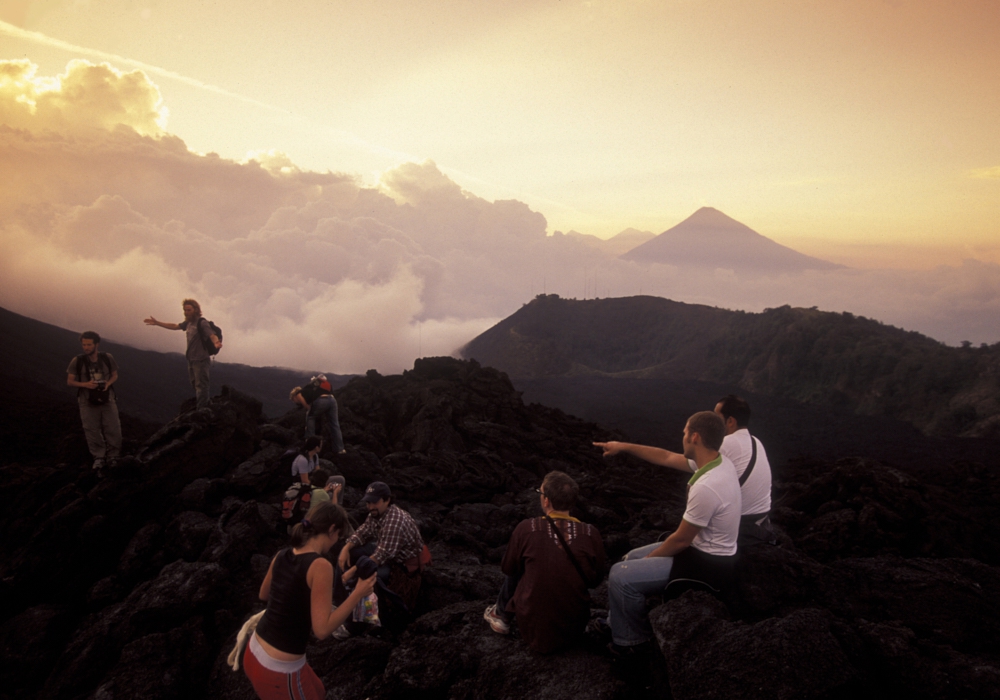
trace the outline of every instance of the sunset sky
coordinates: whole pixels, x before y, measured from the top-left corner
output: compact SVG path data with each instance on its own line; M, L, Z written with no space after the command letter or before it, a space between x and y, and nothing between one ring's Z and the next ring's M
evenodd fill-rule
M518 199L544 214L552 230L575 230L607 237L629 227L660 233L702 206L714 206L779 242L835 261L863 267L922 267L969 258L1000 262L1000 51L997 40L1000 6L996 0L782 2L544 0L497 2L461 0L344 2L246 0L236 3L181 0L0 0L0 44L3 58L29 58L46 77L61 74L70 58L106 61L125 71L141 66L159 89L169 112L166 128L196 151L242 160L249 151L279 150L304 169L351 173L372 184L381 172L402 162L432 159L455 183L485 199Z
M1000 1L831 0L826 2L608 1L380 1L0 0L0 288L0 306L66 327L97 327L106 337L153 349L179 350L180 340L140 322L147 315L178 321L179 300L192 294L227 332L226 360L347 372L403 369L418 355L447 354L542 291L575 297L646 294L751 311L787 304L861 314L949 342L1000 342ZM776 242L851 268L757 277L665 264L639 266L556 231L608 237L629 228L660 234L702 207L713 207ZM95 291L114 290L95 307Z

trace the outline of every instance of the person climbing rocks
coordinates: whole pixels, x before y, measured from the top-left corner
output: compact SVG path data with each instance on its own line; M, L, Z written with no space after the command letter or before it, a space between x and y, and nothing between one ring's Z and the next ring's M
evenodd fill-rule
M376 575L359 580L345 601L332 610L334 567L325 557L349 526L346 512L340 506L324 503L310 511L309 516L293 528L289 547L278 552L273 559L259 590L259 598L267 603L267 607L247 645L243 658L244 670L260 700L286 700L291 697L303 700L322 700L326 695L325 686L307 662L305 654L311 631L321 641L351 617L356 606L374 590Z
M485 610L484 617L495 632L508 635L514 616L522 639L535 651L548 654L581 639L590 617L590 589L600 584L606 570L606 557L600 533L594 526L583 523L569 514L575 504L579 490L577 483L563 472L553 471L546 475L538 492L543 516L524 520L515 528L501 564L505 576L496 602Z
M304 386L294 388L290 395L291 400L308 409L306 419L305 434L306 438L326 432L330 438L330 445L336 454L344 454L345 450L338 415L338 406L335 398L332 393L332 387L325 375L321 374L314 377Z

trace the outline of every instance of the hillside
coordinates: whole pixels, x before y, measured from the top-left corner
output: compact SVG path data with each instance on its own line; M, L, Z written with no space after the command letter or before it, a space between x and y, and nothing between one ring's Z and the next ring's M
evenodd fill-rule
M863 459L797 461L775 472L773 517L781 544L746 548L740 559L735 587L723 601L696 590L667 601L652 595L650 616L660 652L648 667L614 664L602 650L607 638L591 627L576 648L546 656L531 653L517 636L496 636L481 618L502 580L499 564L516 523L539 513L536 488L549 470L567 471L582 487L576 516L599 527L611 561L676 525L684 511L685 475L624 457L604 460L590 442L615 435L545 406L524 404L504 374L473 362L429 357L402 375L357 377L337 392L348 451L325 466L346 477L345 504L356 519L364 518L363 489L373 479L387 482L401 506L413 514L433 555L413 616L383 616L384 626L346 639L311 640L306 655L332 697L383 700L468 698L626 700L639 697L846 700L861 698L1000 698L1000 528L996 519L1000 474L980 464L960 462L921 474ZM253 689L224 663L243 620L263 606L256 595L272 555L287 542L280 525L280 500L290 478L280 458L302 432L302 412L263 422L258 401L227 388L204 410L188 412L167 423L100 480L81 458L65 464L0 464L0 699L254 700ZM607 584L592 591L594 618L607 612ZM18 397L42 413L47 396Z
M194 395L188 379L187 363L182 353L163 353L139 349L103 339L99 349L114 356L120 368L120 378L116 385L120 410L142 420L162 423L176 416L181 404ZM32 319L0 308L0 336L15 341L17 348L0 367L0 377L32 382L73 399L75 392L66 386L66 369L73 356L80 354L79 331L68 330ZM213 395L225 384L237 388L261 401L265 414L274 416L284 414L291 406L287 396L292 388L309 379L315 372L269 367L262 368L225 362L225 347L213 364L211 376ZM350 377L328 374L334 386L343 385ZM177 333L178 347L183 348L183 334Z
M864 415L883 415L906 421L931 434L995 437L1000 434L1000 345L952 348L924 336L850 314L786 307L751 313L687 304L649 296L581 301L543 294L472 341L460 351L463 356L500 369L517 378L594 375L636 378L659 378L713 382L764 395L787 398L806 403L847 408Z
M620 256L624 259L641 263L660 263L678 266L730 269L740 273L775 274L795 273L810 269L821 270L839 268L843 266L806 255L777 243L712 207L703 207L682 222Z

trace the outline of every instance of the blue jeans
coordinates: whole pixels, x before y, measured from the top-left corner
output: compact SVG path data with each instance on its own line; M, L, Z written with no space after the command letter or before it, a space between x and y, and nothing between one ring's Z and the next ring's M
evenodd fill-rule
M646 612L646 596L663 591L669 580L674 557L643 558L662 544L654 543L630 551L622 561L612 566L609 576L608 590L609 602L609 622L614 643L620 646L632 646L651 640L654 636Z
M189 378L195 391L197 408L200 408L208 405L210 397L210 376L211 359L208 358L200 360L189 360Z
M343 438L339 424L337 403L333 395L322 395L313 401L307 414L305 436L309 437L317 435L317 421L325 418L327 427L332 434L332 445L335 453L341 453L344 449Z
M516 589L521 577L520 575L515 576L505 575L504 580L499 591L496 604L496 614L502 619L509 624L514 616L514 614L506 611L506 607L515 594Z

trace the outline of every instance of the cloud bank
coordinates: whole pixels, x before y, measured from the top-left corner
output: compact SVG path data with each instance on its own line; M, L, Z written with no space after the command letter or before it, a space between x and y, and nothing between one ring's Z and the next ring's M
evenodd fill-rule
M726 270L707 271L621 261L578 235L547 235L545 217L517 201L487 201L461 189L431 162L403 164L383 174L374 187L365 187L347 175L302 171L280 152L257 152L244 164L190 152L182 141L166 131L167 113L156 87L142 72L122 73L107 66L74 60L58 78L39 77L30 61L0 61L0 231L6 247L0 262L0 306L72 329L92 328L111 339L147 348L181 351L182 336L142 325L144 316L180 321L180 300L191 295L226 333L223 360L339 372L400 371L419 355L448 354L541 292L577 298L654 294L685 301L754 311L785 304L851 311L954 343L1000 341L1000 267L972 262L927 272L841 270L745 280Z

